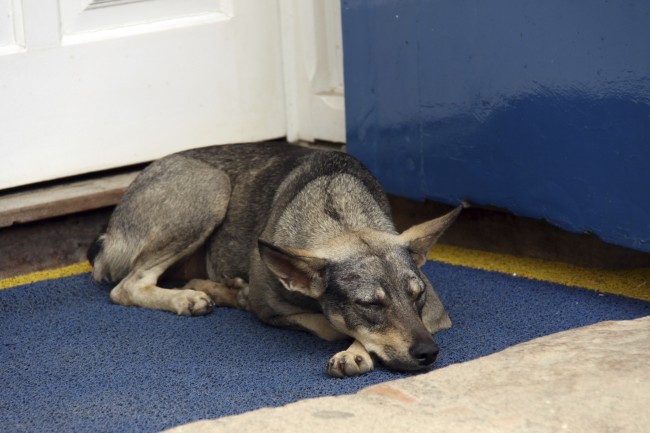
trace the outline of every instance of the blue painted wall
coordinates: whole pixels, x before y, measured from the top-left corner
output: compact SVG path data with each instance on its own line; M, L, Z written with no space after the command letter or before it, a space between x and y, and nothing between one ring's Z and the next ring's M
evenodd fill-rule
M447 1L425 0L342 0L348 150L367 164L390 193L414 199L429 199L454 204L462 200L505 208L519 215L545 219L565 229L577 232L592 231L608 242L650 252L650 0L578 0L463 0Z

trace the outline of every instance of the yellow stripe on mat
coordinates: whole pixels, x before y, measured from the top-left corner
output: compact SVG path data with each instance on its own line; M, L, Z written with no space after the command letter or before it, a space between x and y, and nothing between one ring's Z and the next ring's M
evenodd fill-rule
M91 271L92 269L90 263L86 261L61 268L50 270L41 271L0 280L0 290L3 289L30 283L51 279L74 275Z
M429 256L430 259L454 265L459 265L539 280L596 290L600 292L621 295L646 301L650 301L650 268L639 268L622 271L610 271L580 267L563 263L516 257L508 255L466 249L441 244L435 245ZM83 262L57 269L37 272L26 275L0 280L0 289L12 287L39 281L73 275L91 271L92 267L88 262Z
M508 255L465 249L446 245L438 244L433 249L429 255L430 259L454 265L459 265L534 279L595 290L600 292L621 295L646 301L650 301L650 268L639 268L621 271L609 271L598 269L585 268L558 262L545 261L537 259L521 258Z

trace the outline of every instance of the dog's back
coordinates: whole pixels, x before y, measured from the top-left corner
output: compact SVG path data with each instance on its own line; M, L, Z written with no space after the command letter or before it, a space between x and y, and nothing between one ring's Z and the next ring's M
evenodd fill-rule
M315 150L287 144L271 142L267 143L221 146L193 150L182 153L226 172L230 178L232 190L225 219L208 241L208 274L212 279L226 275L249 279L250 254L257 248L257 242L260 237L286 244L307 248L322 240L317 231L341 230L345 225L349 229L358 226L393 232L389 205L379 184L363 165L353 157L340 152Z

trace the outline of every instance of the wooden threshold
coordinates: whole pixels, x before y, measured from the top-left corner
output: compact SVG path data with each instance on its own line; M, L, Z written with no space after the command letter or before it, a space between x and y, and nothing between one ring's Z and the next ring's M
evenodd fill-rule
M116 204L128 186L141 170L134 171L90 179L69 182L12 193L0 194L0 227L8 227L18 223L24 223L111 206Z

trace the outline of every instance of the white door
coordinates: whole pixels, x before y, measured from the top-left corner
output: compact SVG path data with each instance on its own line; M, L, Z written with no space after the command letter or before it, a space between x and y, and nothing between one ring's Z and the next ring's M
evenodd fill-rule
M181 149L213 144L266 139L286 135L280 14L276 0L0 0L0 189L146 161Z

